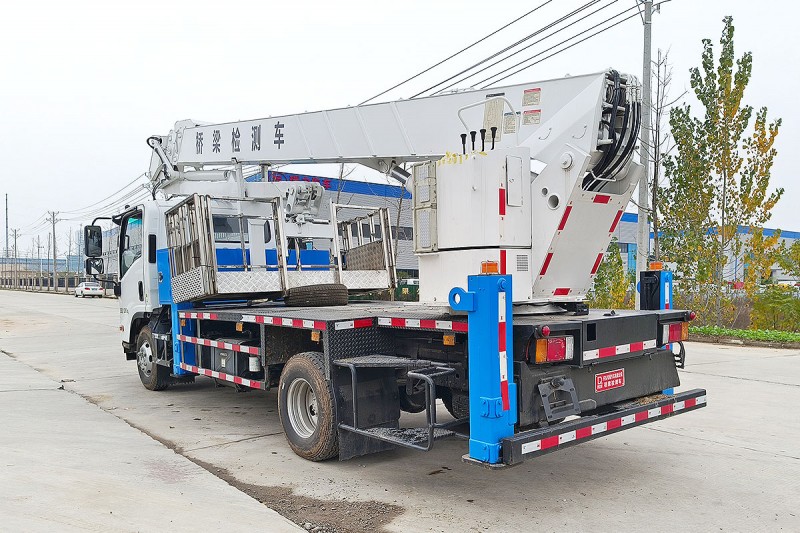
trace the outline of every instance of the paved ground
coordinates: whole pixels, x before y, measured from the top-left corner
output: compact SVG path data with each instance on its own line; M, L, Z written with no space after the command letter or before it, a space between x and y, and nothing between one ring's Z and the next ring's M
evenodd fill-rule
M445 531L612 530L623 531L800 530L800 420L793 406L800 404L800 351L689 344L687 370L680 372L684 388L707 388L708 408L550 454L508 470L492 472L461 463L465 442L441 442L429 454L400 450L345 462L309 463L291 453L280 430L274 391L238 393L229 388L215 388L208 379L154 394L141 387L134 364L124 360L117 337L116 300L79 300L62 296L0 292L0 348L17 362L0 354L0 377L8 373L20 382L0 381L3 398L0 444L0 515L12 517L13 529L45 526L49 520L63 526L150 530L169 523L207 525L206 513L217 513L264 527L265 521L258 511L241 512L254 501L231 489L223 493L180 454L191 459L301 523L338 525L341 530L373 531L382 526L388 531ZM125 486L106 486L118 478L116 469L126 472L121 482L131 488L127 505L115 497ZM179 456L105 414L112 414L175 449ZM51 428L69 429L75 441L49 438ZM100 407L105 413L84 402L80 409L69 406L81 396ZM127 514L117 522L105 522L108 511ZM194 521L177 520L187 507ZM53 390L53 381L62 383L68 392ZM114 464L114 476L102 471L104 466ZM63 481L54 488L53 472ZM20 369L20 362L38 371ZM74 453L85 444L87 453Z

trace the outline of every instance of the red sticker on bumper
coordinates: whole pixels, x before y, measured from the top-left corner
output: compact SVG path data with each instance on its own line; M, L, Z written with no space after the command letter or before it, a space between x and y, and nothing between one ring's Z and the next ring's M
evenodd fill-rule
M625 386L624 369L618 369L611 371L597 374L595 377L595 390L597 393Z

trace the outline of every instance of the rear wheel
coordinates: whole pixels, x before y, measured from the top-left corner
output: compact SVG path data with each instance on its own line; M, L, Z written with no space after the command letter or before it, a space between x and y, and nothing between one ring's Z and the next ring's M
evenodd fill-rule
M152 333L149 326L145 326L140 331L137 337L137 350L136 354L139 377L146 389L156 391L168 388L170 373L169 368L156 364L156 347Z
M305 352L294 355L286 364L280 378L278 398L279 415L287 441L294 452L301 457L314 461L321 461L338 455L338 435L334 397L330 383L325 379L323 359L323 354L316 352Z
M418 413L424 411L426 408L425 383L420 380L414 380L412 383L412 390L410 395L406 384L399 385L399 400L401 410L411 413Z
M460 419L469 417L469 397L467 393L450 389L446 389L442 392L441 397L442 401L449 413L456 419Z

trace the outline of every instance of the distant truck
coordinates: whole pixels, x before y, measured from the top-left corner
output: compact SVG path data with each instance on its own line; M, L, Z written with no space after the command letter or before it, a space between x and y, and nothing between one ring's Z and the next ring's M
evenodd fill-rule
M639 86L634 78L612 70L590 75L430 97L223 124L178 122L168 135L147 139L153 153L150 169L154 198L112 217L120 228L118 285L123 351L135 361L144 387L156 391L203 376L241 390L277 388L280 419L290 447L305 459L349 458L402 446L428 451L440 438L461 437L470 441L465 460L496 468L706 405L705 390L663 393L679 385L677 367L683 363L668 346L685 340L693 312L668 308L660 281L648 284L649 311L590 310L583 301L642 170L634 151L640 124ZM308 182L252 183L244 180L245 165L260 165L263 176L273 164L351 162L376 169L404 183L412 195L415 251L419 259L420 302L348 302L348 296L398 286L387 210L332 203L330 219L319 219L322 187ZM86 227L87 272L99 276L103 272L101 227ZM426 413L422 427L400 427L401 411ZM454 420L438 421L436 401L442 401Z

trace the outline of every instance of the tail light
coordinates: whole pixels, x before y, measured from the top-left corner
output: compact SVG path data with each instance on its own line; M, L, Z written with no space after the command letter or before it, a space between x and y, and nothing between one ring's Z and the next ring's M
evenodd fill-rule
M541 338L536 340L536 344L535 363L541 363L573 360L574 354L574 340L572 336L556 337Z
M688 330L689 322L677 322L675 323L667 324L663 325L662 336L662 343L665 344L675 342L684 341L688 339Z

